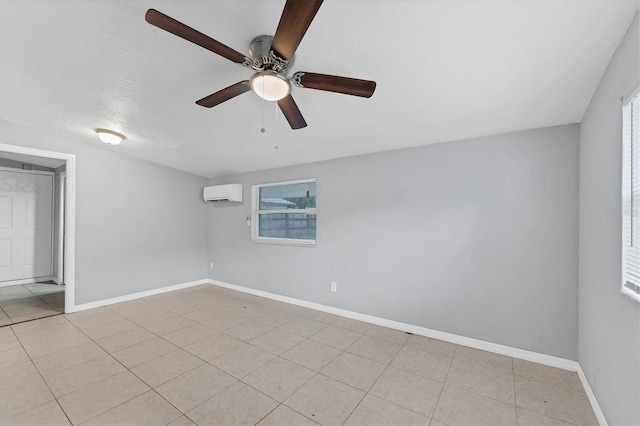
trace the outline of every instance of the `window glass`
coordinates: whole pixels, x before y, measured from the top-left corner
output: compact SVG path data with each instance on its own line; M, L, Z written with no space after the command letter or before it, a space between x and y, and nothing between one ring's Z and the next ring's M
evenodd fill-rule
M640 96L636 95L623 107L623 163L622 186L622 226L623 230L622 241L623 255L622 270L622 292L639 301L640 301Z
M260 187L259 196L259 210L265 210L296 209L316 208L316 182L308 182L306 183L301 183L266 186Z
M316 209L317 205L316 188L316 182L314 178L305 180L269 184L253 185L253 191L252 212L253 216L252 225L252 237L254 241L264 243L299 245L315 245L316 241L317 217Z
M284 213L270 213L259 215L259 236L262 237L316 240L316 214Z

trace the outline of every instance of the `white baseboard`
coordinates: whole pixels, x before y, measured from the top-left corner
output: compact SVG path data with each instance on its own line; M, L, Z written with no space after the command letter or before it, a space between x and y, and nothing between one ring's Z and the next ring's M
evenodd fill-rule
M186 288L198 285L211 283L209 279L203 279L194 281L170 286L169 286L126 295L87 303L79 305L75 305L72 312L77 312L104 306L133 300L154 295L177 290ZM65 313L71 313L70 311Z
M566 370L573 371L578 371L579 366L577 361L562 358L521 349L485 341L408 324L373 316L315 303L276 294L209 279L209 283L222 287L279 301L325 312L369 323L419 335L491 352Z
M577 372L586 394L593 409L596 417L600 426L608 426L608 423L604 414L591 387L581 366L578 364Z
M608 426L605 416L587 379L579 363L575 361L476 339L395 321L303 300L210 279L203 279L194 281L136 293L74 306L73 312L81 311L172 291L186 288L203 284L210 284L233 290L304 307L369 323L436 339L537 363L549 366L577 372L600 425Z
M31 284L39 282L49 281L53 281L54 277L50 277L44 276L46 277L41 277L25 279L8 281L2 282L0 283L0 287L4 287L16 285Z
M458 335L439 331L368 315L315 303L245 287L209 279L210 284L283 302L342 316L353 319L436 339L516 358L566 370L577 372L600 426L608 426L607 420L587 379L579 363L576 361L530 351Z

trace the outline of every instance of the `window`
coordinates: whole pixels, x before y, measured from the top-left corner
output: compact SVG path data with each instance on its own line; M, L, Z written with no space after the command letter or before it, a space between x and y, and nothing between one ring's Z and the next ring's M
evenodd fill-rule
M316 244L316 179L311 179L304 180L256 185L252 186L252 237L255 242L266 243L312 246Z
M640 210L640 94L636 93L623 108L623 180L622 184L623 254L622 266L623 270L622 279L622 292L639 301L640 301L640 222L639 218Z

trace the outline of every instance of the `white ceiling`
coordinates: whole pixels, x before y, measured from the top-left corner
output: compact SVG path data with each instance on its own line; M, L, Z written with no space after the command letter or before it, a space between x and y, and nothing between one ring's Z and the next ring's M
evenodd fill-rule
M284 0L262 1L12 1L0 0L0 118L34 128L78 135L88 144L100 145L92 129L103 126L123 133L129 138L120 146L106 148L204 176L217 176L537 127L579 122L609 61L639 7L640 1L325 1L298 50L294 69L376 80L377 89L371 100L294 87L293 96L310 126L293 132L272 103L264 102L251 92L209 110L196 105L194 101L250 76L251 71L144 22L146 9L155 8L246 54L250 40L257 35L275 33ZM264 113L266 133L260 133Z

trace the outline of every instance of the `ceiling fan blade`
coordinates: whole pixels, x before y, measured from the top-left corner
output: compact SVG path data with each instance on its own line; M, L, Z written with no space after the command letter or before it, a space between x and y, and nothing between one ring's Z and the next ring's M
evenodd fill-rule
M369 98L373 95L376 85L375 81L364 80L338 76L314 73L302 72L296 72L292 78L294 83L300 87L308 88Z
M277 102L283 114L289 123L292 129L294 130L306 127L307 124L298 107L291 95L288 96L278 101Z
M286 60L291 59L320 7L324 0L287 0L272 42L272 49L277 56Z
M195 102L197 104L204 107L210 108L222 103L246 92L251 90L250 85L248 80L245 80L232 85L228 87L203 98Z
M245 63L245 55L186 25L154 9L149 9L145 15L145 20L149 23L157 27L169 32L230 60L241 64Z

